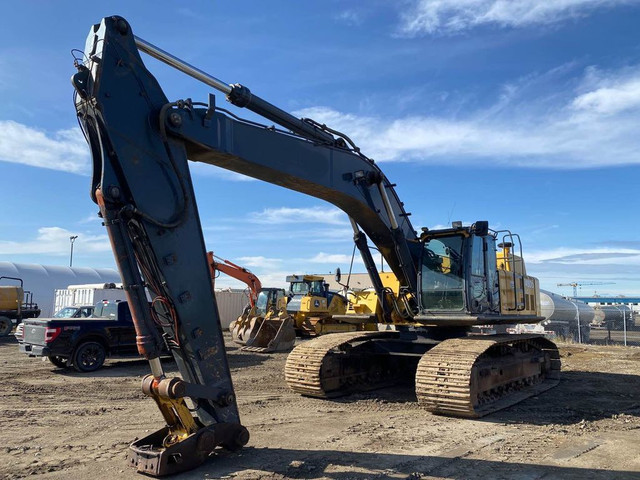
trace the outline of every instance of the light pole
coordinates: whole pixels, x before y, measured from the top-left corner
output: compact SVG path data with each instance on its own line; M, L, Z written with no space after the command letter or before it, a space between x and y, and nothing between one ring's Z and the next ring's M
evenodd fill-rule
M75 240L79 237L76 235L74 236L70 236L70 259L69 266L72 267L73 253L73 247Z

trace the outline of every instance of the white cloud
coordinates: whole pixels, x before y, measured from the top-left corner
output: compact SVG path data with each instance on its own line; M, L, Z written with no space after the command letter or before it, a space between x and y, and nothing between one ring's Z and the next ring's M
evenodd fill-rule
M264 287L288 288L288 284L285 278L293 273L289 271L279 270L277 271L270 271L265 273L261 273L259 276L261 282Z
M556 87L549 98L538 94L532 102L518 97L518 89L532 88L533 80L510 86L509 100L501 96L493 106L454 118L443 116L413 116L392 120L380 117L361 117L323 107L314 107L298 112L334 128L348 133L367 155L379 161L411 161L434 164L485 164L562 169L567 169L636 164L640 163L640 137L637 133L637 119L640 112L640 66L617 71L594 73L594 68L587 69L577 90L559 93ZM544 78L544 82L550 82L554 78Z
M576 88L561 90L559 84L568 85L565 77L575 65L565 65L542 74L532 75L502 86L494 103L484 108L440 115L415 115L393 119L388 117L360 116L320 106L297 111L299 115L313 118L347 134L358 143L366 154L378 161L407 161L432 164L473 164L560 169L574 169L636 164L640 163L640 137L637 133L637 119L640 112L640 64L613 71L604 71L594 67L586 68L581 78L573 79ZM59 131L52 136L12 121L0 121L0 160L85 174L89 171L87 145L77 128ZM315 223L348 226L347 216L336 208L320 207L302 208L285 207L267 209L249 215L250 222L264 224ZM246 180L250 178L212 166L192 165L195 174L215 175L226 180ZM456 105L457 99L452 95L448 102Z
M98 216L97 212L88 215L84 218L78 221L77 223L79 224L83 224L98 223L102 222L102 218Z
M314 263L335 265L342 264L350 264L352 257L351 255L341 254L331 254L323 252L320 252L313 257L305 260L305 262ZM363 264L363 262L359 254L356 252L354 259L354 263Z
M37 237L33 240L19 241L0 241L0 255L12 255L27 254L38 255L42 254L51 255L69 255L70 247L70 236L74 235L78 236L74 244L74 253L86 254L87 253L94 253L111 252L111 246L106 234L100 235L94 235L78 232L74 232L58 227L43 227L38 229Z
M260 212L252 212L249 216L250 221L254 223L275 225L280 224L289 224L294 223L298 224L305 223L318 223L336 225L342 225L347 223L347 218L346 214L337 208L325 207L296 208L286 207L281 207L279 208L267 208Z
M571 108L579 112L590 114L611 116L623 112L640 108L640 74L636 71L625 75L624 73L617 77L609 78L605 75L601 78L595 80L595 89L587 92L576 97L571 104ZM590 83L594 83L593 77L600 75L593 68L589 70Z
M615 6L638 3L634 0L443 0L414 0L412 6L401 17L400 30L402 34L412 36L423 34L433 34L440 33L453 34L484 25L513 28L544 24L554 24L567 19L585 16L599 8L611 8Z
M64 171L77 174L87 174L89 170L89 151L88 146L81 132L77 127L64 130L59 130L52 134L47 133L10 120L0 121L0 161L18 163L38 167Z
M588 265L604 265L619 264L627 266L630 265L640 265L640 249L626 248L613 248L600 247L596 248L562 248L540 251L530 251L525 254L525 260L527 264L547 263L562 264L569 265L573 264Z
M282 262L282 259L276 258L270 258L262 256L245 256L238 258L238 262L234 262L244 267L249 268L253 268L272 269L279 268Z
M358 26L362 25L363 21L362 13L353 9L349 9L341 12L337 14L334 18L338 21L344 23L349 26Z

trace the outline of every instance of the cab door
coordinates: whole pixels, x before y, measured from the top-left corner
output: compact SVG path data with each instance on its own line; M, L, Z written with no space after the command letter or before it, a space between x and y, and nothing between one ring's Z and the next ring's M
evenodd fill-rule
M471 253L471 262L469 274L469 295L471 312L476 313L481 313L489 311L491 309L489 300L487 275L486 248L485 237L474 236L472 236Z
M496 251L495 238L491 236L484 236L485 252L485 263L486 279L488 294L489 309L495 313L500 313L500 295L498 274L497 270Z

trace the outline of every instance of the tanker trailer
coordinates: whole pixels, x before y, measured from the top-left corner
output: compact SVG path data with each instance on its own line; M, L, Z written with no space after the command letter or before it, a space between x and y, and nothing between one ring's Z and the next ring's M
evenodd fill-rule
M606 328L612 330L623 330L623 321L626 321L626 329L635 329L633 317L633 311L629 306L620 304L622 305L609 305L597 306L595 309L595 315L593 323L596 324L602 328Z
M585 343L589 341L590 324L593 320L595 315L594 309L586 303L566 298L546 290L540 290L540 296L541 314L546 319L543 323L547 329L555 332L557 336ZM580 335L578 335L578 325L580 325Z

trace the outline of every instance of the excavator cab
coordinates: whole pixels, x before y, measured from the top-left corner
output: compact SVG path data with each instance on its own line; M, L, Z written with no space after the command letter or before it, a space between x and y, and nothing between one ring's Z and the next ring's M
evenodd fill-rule
M526 275L519 236L508 231L496 232L489 230L487 222L477 222L468 228L458 225L448 229L434 230L424 230L421 239L423 246L419 274L420 278L418 298L423 315L418 317L419 321L427 314L440 324L470 324L482 317L489 323L512 323L515 317L530 316L534 322L540 314L537 299L539 289L537 279ZM514 255L514 245L519 245L520 255ZM496 239L501 236L503 241L496 247Z

